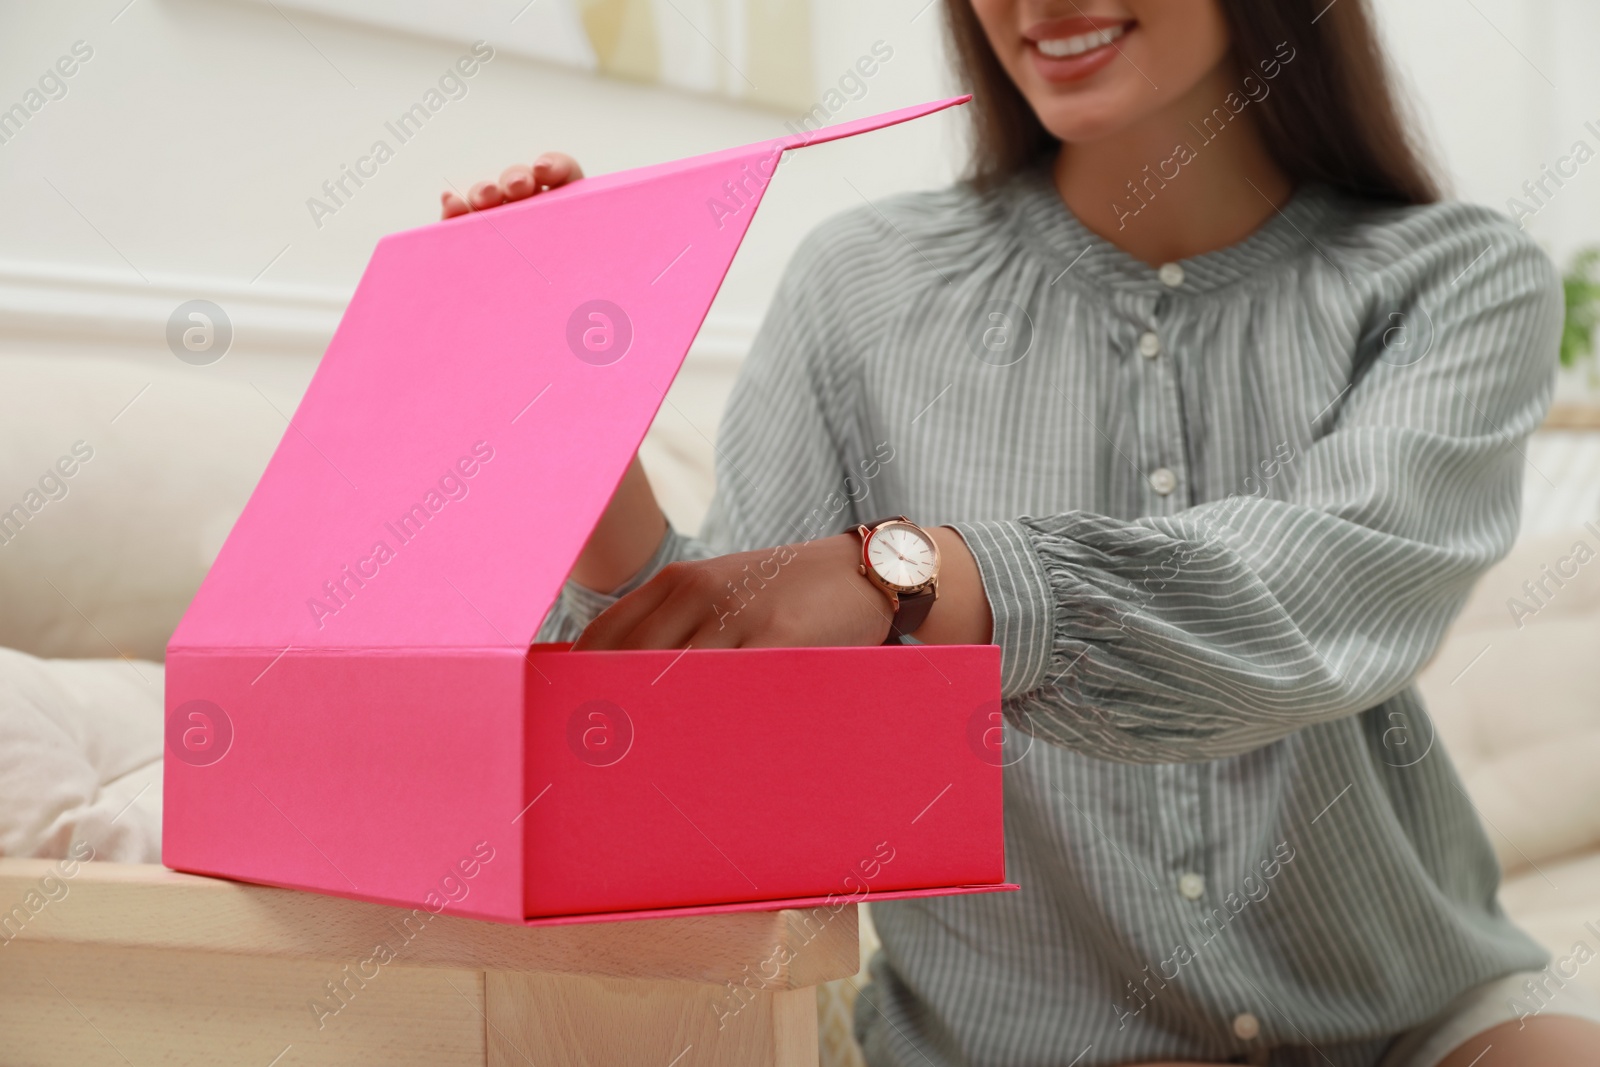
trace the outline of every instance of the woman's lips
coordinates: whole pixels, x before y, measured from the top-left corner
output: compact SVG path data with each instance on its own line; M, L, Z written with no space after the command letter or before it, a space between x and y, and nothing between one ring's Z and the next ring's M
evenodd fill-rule
M1027 45L1036 69L1047 81L1062 83L1084 79L1104 68L1119 54L1120 42L1136 28L1137 23L1079 19L1038 27L1029 32Z

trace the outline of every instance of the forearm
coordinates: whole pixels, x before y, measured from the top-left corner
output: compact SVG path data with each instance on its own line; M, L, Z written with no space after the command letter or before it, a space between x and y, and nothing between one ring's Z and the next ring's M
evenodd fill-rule
M535 640L553 642L574 641L591 621L623 595L638 587L672 561L707 557L711 552L706 546L672 531L659 507L639 459L635 456L568 578L560 594L537 634Z
M655 554L667 532L667 522L636 454L568 578L589 590L606 593L618 588L639 572Z

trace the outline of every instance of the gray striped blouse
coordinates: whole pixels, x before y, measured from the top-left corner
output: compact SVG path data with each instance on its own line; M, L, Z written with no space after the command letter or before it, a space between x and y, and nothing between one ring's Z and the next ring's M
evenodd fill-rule
M884 945L857 1006L857 1032L874 1067L1093 1065L1168 1058L1370 1066L1393 1036L1424 1021L1471 985L1545 963L1545 953L1500 912L1496 858L1411 684L1480 573L1507 550L1517 532L1523 444L1550 402L1562 302L1550 261L1501 216L1466 204L1382 208L1309 186L1241 244L1154 270L1092 234L1067 211L1044 173L1030 173L987 195L959 186L856 209L818 228L795 255L746 363L720 430L717 497L700 539L672 534L627 592L668 562L836 533L849 521L893 512L958 529L975 553L992 607L1009 722L1005 777L1007 875L1022 892L876 904L872 912ZM613 599L569 585L543 636L569 637Z

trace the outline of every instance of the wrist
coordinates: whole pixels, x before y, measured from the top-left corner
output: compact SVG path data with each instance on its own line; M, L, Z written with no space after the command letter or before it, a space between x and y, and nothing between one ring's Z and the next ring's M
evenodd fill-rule
M912 635L919 641L930 644L988 644L992 638L992 614L976 559L958 532L947 525L927 530L939 549L941 563L938 581L938 596L926 620Z

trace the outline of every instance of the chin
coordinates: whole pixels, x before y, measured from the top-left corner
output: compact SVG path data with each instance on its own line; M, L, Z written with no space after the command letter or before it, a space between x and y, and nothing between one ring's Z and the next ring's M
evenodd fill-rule
M1136 125L1163 102L1131 64L1119 60L1086 79L1069 84L1056 84L1037 77L1018 78L1018 86L1044 126L1054 137L1065 143L1095 141Z
M1137 109L1120 100L1088 100L1080 99L1058 100L1045 99L1032 102L1040 121L1053 136L1064 143L1081 143L1095 141L1115 134L1135 124L1141 116Z

